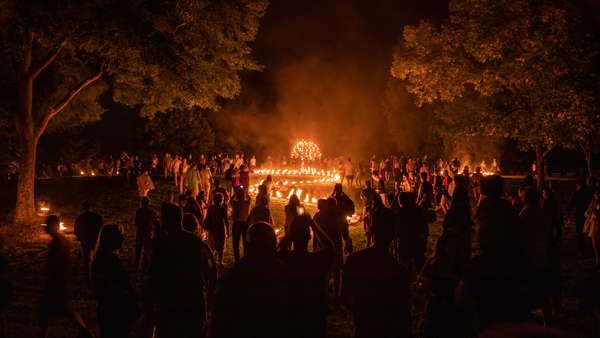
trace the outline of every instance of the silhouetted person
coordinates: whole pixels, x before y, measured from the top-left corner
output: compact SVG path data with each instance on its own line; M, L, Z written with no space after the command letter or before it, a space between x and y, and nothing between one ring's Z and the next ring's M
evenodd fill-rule
M524 220L524 228L523 245L528 254L532 269L530 270L532 286L537 290L537 298L533 306L535 308L541 307L545 325L551 325L560 311L560 305L562 297L560 290L560 279L559 248L555 236L553 223L542 210L540 206L540 193L536 188L531 187L526 190L524 198L525 206L519 215Z
M329 238L333 241L335 248L335 255L331 270L333 275L334 297L336 301L339 301L340 279L341 270L343 266L343 261L344 249L349 253L353 251L352 245L349 238L348 225L346 217L336 209L336 202L335 198L331 197L327 199L327 204L326 209L320 212L315 215L314 221L318 223ZM346 243L345 247L343 247L342 240Z
M471 257L471 234L473 223L471 216L471 207L469 195L469 190L464 185L464 175L457 175L454 179L455 188L452 196L450 199L450 208L446 214L443 225L444 229L451 229L457 232L461 239L464 256Z
M375 241L373 246L354 252L348 257L344 267L344 276L341 293L341 300L354 315L355 333L356 337L412 337L412 327L410 313L410 284L408 270L403 264L398 262L389 253L389 248L394 235L394 215L392 211L383 207L374 211L371 228Z
M591 201L591 197L589 190L587 189L586 182L582 180L579 180L576 185L576 190L572 194L568 206L575 209L575 226L578 243L578 246L580 254L586 254L586 240L585 235L583 231L585 224L586 219L585 217L585 213Z
M90 257L91 253L95 248L97 239L103 225L103 220L100 215L91 211L92 207L89 201L85 200L82 204L82 206L84 213L79 215L76 219L74 226L74 233L80 242L82 248L84 268L84 275L86 280L90 280Z
M593 198L585 214L586 218L586 222L583 231L583 233L591 238L593 247L594 249L596 262L595 267L596 269L600 268L600 243L598 243L600 236L600 190L595 190Z
M219 279L212 314L212 320L209 330L209 337L213 338L228 337L288 337L288 318L286 309L288 296L290 292L287 286L287 277L285 265L273 257L276 252L277 240L274 230L268 223L259 222L250 226L248 230L247 251L242 259L236 263Z
M421 270L425 262L425 255L429 233L428 224L423 209L415 203L412 194L407 192L400 193L399 201L401 208L395 214L395 234L397 242L396 251L400 262L404 264L412 276L413 268L417 275ZM375 212L380 209L376 209Z
M530 269L526 253L522 246L523 223L510 202L501 198L503 187L503 179L498 175L484 176L480 182L482 196L474 217L477 233L477 239L482 253L473 257L466 267L461 281L458 286L456 295L458 304L472 308L477 325L476 329L479 331L495 323L520 322L528 320L530 316L521 294L521 289Z
M103 227L92 259L92 279L94 287L94 293L97 303L97 317L102 337L129 337L130 326L139 318L141 314L137 292L131 286L128 274L119 257L119 253L124 239L121 227L114 224L109 224Z
M186 198L186 200L185 204L182 209L184 213L189 213L193 214L196 218L198 222L202 223L204 220L204 216L201 210L202 210L200 203L203 203L203 201L199 201L190 196ZM186 230L198 235L200 235L194 231L191 231L187 229Z
M343 192L342 188L342 184L337 183L334 187L334 190L331 196L336 199L336 207L337 211L341 213L345 219L352 216L355 211L355 206L353 201Z
M156 211L150 207L150 200L147 196L140 197L140 208L137 209L134 215L134 220L136 231L134 267L137 269L139 267L142 249L143 249L144 253L142 260L142 269L146 269L149 260L151 247L151 242L153 227L153 220L156 216Z
M195 235L183 230L182 225L183 214L181 208L175 204L165 203L161 209L161 226L167 234L163 237L158 237L153 241L152 255L148 275L148 290L156 304L157 318L156 333L161 337L200 337L204 332L206 320L206 301L204 292L203 259L202 241Z
M288 268L288 272L290 277L291 299L289 303L290 309L290 335L296 337L327 337L327 315L328 311L326 290L328 283L328 274L334 259L335 247L333 243L317 223L313 222L307 214L295 217L286 236L279 243L276 258L280 259ZM315 235L314 240L320 243L323 250L308 252L307 248L311 235L311 228ZM293 242L294 251L288 250Z
M419 187L417 198L417 204L422 207L425 212L430 209L432 205L434 195L433 194L433 185L427 180L428 176L427 172L422 172L420 175L421 179L421 183Z
M72 309L68 297L70 289L71 271L71 248L68 240L59 233L60 220L57 216L53 215L46 220L46 233L53 237L49 247L47 259L47 276L46 283L41 301L41 305L40 314L41 318L40 325L40 337L43 338L47 337L49 318L51 313L57 311L69 317L69 318L78 329L80 333L80 337L93 337L87 329L80 315Z
M226 208L222 206L223 198L222 194L215 194L213 197L213 204L208 209L206 217L203 223L204 228L209 231L208 238L208 244L214 253L218 254L218 264L221 269L223 266L223 256L225 249L226 239L229 235L229 220L227 210Z
M221 182L218 180L214 180L213 186L214 184L214 190L212 191L212 195L217 194L215 193L220 193L223 195L224 199L223 203L226 204L230 201L230 196L226 190L226 189L221 186Z
M363 216L365 216L365 212L367 207L372 206L373 202L373 197L378 193L374 190L376 189L371 188L371 181L367 180L366 180L364 185L364 189L361 192L361 198L363 201L364 210L363 211Z
M246 235L248 227L249 226L247 221L250 211L251 198L250 198L243 189L238 189L234 198L230 202L232 209L232 214L231 214L233 222L232 229L232 241L234 257L236 262L240 261L239 242L241 238L245 255L246 249Z
M264 222L274 226L274 224L270 209L268 207L269 200L267 196L262 196L255 207L251 211L247 219L248 224L251 225L258 222Z
M210 309L216 287L218 270L217 272L217 264L212 251L208 245L201 240L202 258L201 256L202 266L202 273L205 282L204 289L207 302L207 309ZM183 217L182 226L184 230L194 234L202 234L203 231L200 224L194 214L186 213Z
M462 240L454 230L444 230L442 234L437 240L431 257L425 264L413 288L416 293L429 296L425 308L424 329L424 337L463 337L468 336L467 324L463 309L456 304L455 297L455 292L462 275L465 265L469 258L463 255Z

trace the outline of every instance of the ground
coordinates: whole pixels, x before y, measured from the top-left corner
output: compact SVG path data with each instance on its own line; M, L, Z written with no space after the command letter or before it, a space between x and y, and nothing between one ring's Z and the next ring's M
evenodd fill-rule
M84 280L80 246L72 234L74 220L81 211L81 202L85 199L91 200L93 210L103 216L105 224L114 223L122 225L125 230L125 243L120 255L130 274L132 283L137 290L141 290L144 280L143 273L133 269L134 234L132 216L138 205L137 191L133 186L123 187L117 177L110 180L105 177L36 180L36 202L43 201L50 204L51 212L58 212L68 229L64 232L72 243L73 257L73 306L80 313L94 335L99 337L91 284ZM38 303L44 282L46 249L50 239L37 223L29 228L17 227L11 224L16 184L10 181L2 181L0 185L4 193L0 198L0 239L4 247L2 251L10 264L8 277L15 287L14 299L6 314L9 324L9 337L37 337ZM600 337L600 273L593 269L593 257L579 257L576 251L572 213L568 212L564 231L565 237L561 250L563 255L562 268L564 283L563 315L560 326L572 337ZM331 298L330 303L329 330L330 336L351 337L353 331L352 314L344 308L335 306ZM51 319L50 337L73 337L77 334L63 317L57 315ZM412 303L414 333L420 337L425 299L415 296ZM166 190L175 190L171 181L165 182L158 177L153 177L157 189L149 193L153 206L158 206ZM350 232L355 249L365 247L365 238L361 224L351 227ZM272 210L277 227L283 229L284 216L283 203L272 202ZM441 232L441 216L438 221L430 225L429 251ZM564 181L561 185L561 196L565 202L574 187L574 182ZM362 210L362 204L358 198L359 189L346 189L349 195L355 202L357 211ZM229 238L224 261L229 267L234 261ZM512 191L519 183L520 179L507 179L507 190ZM316 210L308 208L307 213L314 214ZM137 326L131 331L136 332Z

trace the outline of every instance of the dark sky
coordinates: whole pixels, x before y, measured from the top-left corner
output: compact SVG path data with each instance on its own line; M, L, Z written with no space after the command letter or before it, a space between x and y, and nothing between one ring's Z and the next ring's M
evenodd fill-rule
M422 19L443 15L447 9L447 2L443 0L272 0L262 21L255 41L251 43L254 59L265 67L263 72L244 72L242 76L244 89L242 95L233 102L227 103L221 111L212 114L216 128L232 133L248 153L266 154L276 152L289 153L291 144L300 139L314 140L325 153L334 156L369 156L373 154L394 151L396 147L390 142L386 120L382 113L382 101L390 71L393 51L399 41L404 25L417 24ZM86 128L84 134L90 139L101 137L107 152L115 154L130 147L131 131L135 123L135 111L117 104L104 104L108 110L102 121ZM49 139L45 144L50 147Z

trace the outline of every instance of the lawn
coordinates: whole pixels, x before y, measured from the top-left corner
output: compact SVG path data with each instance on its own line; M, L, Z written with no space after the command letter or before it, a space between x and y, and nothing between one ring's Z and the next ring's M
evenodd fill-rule
M132 185L124 187L117 178L109 179L105 177L88 177L84 178L36 180L36 202L43 200L51 205L52 212L58 212L68 229L65 232L72 245L73 257L73 306L81 315L92 332L99 337L91 284L84 280L80 247L72 233L73 222L81 210L81 202L86 198L92 203L94 211L102 215L106 224L114 223L122 225L125 230L125 241L121 257L130 274L132 283L137 290L141 290L144 280L143 273L133 269L134 234L132 219L133 214L138 205L137 191ZM11 222L16 186L13 181L2 181L0 185L5 193L0 198L0 236L4 247L2 251L9 261L9 277L15 288L15 297L7 313L9 325L9 337L37 337L37 315L38 303L44 283L46 249L50 238L43 233L41 226L35 226L30 229L15 229ZM569 332L570 337L600 337L600 274L593 269L593 257L582 258L576 253L573 218L569 212L567 217L563 245L561 249L563 256L562 267L564 282L563 316L561 327ZM343 307L337 307L330 299L329 332L331 336L352 336L353 328L351 313ZM50 337L69 337L77 334L62 316L57 315L51 319ZM425 299L414 296L412 303L414 333L420 337ZM175 190L171 181L166 182L155 176L156 189L148 193L156 209L167 190ZM363 248L366 243L361 223L351 227L350 232L355 249ZM284 217L284 203L273 202L271 207L276 226L283 230ZM430 226L429 251L441 232L441 216L438 221ZM565 202L574 187L574 182L561 182L561 195ZM353 189L346 192L355 202L357 211L362 211L362 202L358 199L359 189ZM229 267L234 261L229 238L224 261ZM521 180L511 178L507 183L507 190L513 190ZM136 337L139 328L134 325L131 337ZM308 208L307 212L312 215L317 211L313 208Z

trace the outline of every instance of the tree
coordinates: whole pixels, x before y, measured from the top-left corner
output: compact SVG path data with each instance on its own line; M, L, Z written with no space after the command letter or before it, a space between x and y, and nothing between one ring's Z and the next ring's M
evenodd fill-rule
M255 38L258 28L258 19L264 14L267 0L225 0L221 1L199 0L162 1L122 0L5 0L0 3L0 35L2 39L0 54L0 108L13 123L20 146L20 169L14 222L30 221L34 215L34 173L37 141L44 131L60 130L98 120L104 109L98 104L98 96L109 87L102 79L105 72L116 101L140 108L140 115L152 117L155 112L194 107L217 109L216 97L232 98L240 89L238 71L262 69L249 57L250 49L247 43Z
M151 159L152 154L163 154L168 152L174 155L186 156L191 154L195 158L200 158L200 155L208 156L213 151L215 144L215 136L210 126L198 108L189 110L170 110L165 113L161 113L155 114L154 118L143 118L136 132L139 144L141 155Z
M570 136L568 131L590 107L583 102L578 91L581 82L591 83L589 71L597 58L590 35L581 21L580 8L575 7L575 3L565 0L450 0L450 18L439 28L423 20L419 26L408 26L403 30L404 44L394 54L392 75L400 79L408 79L408 92L415 94L417 107L438 100L446 102L446 108L438 116L457 134L466 138L481 135L496 137L511 137L517 139L521 149L535 149L537 162L538 189L544 186L543 162L551 150L567 141Z

